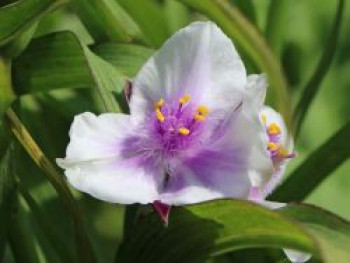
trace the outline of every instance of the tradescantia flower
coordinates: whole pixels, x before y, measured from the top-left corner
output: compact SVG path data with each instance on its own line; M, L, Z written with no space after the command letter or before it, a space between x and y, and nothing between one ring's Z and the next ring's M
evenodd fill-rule
M155 203L169 205L184 205L219 198L231 198L248 199L251 187L262 190L272 174L273 164L266 146L268 142L266 132L259 119L260 105L256 102L263 99L265 91L253 92L247 88L247 78L245 68L233 44L216 25L210 22L197 22L181 30L168 40L158 52L148 60L134 79L129 103L131 115L108 113L97 116L91 113L84 113L76 116L70 130L70 141L64 159L58 159L57 163L65 170L65 175L72 186L95 197L109 202L125 204L138 203Z
M267 144L266 146L270 154L270 157L274 168L272 177L269 180L262 188L252 187L250 193L249 199L272 209L277 209L285 206L285 204L276 202L267 201L266 199L271 192L276 188L281 181L283 175L286 167L291 158L295 157L297 155L294 151L294 143L292 137L289 135L288 130L281 115L269 106L264 106L264 96L260 96L258 101L256 103L260 108L259 112L261 123L266 132ZM247 87L248 90L253 93L260 93L267 88L267 83L265 75L254 75L256 74L248 76ZM303 263L307 261L311 258L310 254L290 249L283 249L290 261L294 263Z

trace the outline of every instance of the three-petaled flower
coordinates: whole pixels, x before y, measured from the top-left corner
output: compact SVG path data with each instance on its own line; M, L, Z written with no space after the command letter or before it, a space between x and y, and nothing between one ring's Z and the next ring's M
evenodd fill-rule
M260 102L264 99L266 86L259 91L249 88L245 68L233 44L216 25L210 22L197 22L181 30L168 40L158 52L148 60L134 79L129 105L131 114L104 113L98 116L91 113L84 113L76 116L70 130L70 142L67 148L66 158L56 160L64 170L69 182L76 188L102 200L122 204L159 202L169 205L182 205L220 198L231 198L248 199L252 188L262 191L272 175L273 165L267 146L269 142L266 136L266 131L259 118Z

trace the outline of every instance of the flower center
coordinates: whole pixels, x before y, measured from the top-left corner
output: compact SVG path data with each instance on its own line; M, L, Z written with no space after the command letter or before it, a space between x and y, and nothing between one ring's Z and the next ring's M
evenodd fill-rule
M170 155L174 155L180 150L184 150L198 142L199 135L203 129L204 123L209 113L209 109L203 105L196 105L191 102L191 95L185 95L179 98L178 101L166 103L161 97L155 104L153 118L152 133L155 134L156 139L161 148L163 154Z

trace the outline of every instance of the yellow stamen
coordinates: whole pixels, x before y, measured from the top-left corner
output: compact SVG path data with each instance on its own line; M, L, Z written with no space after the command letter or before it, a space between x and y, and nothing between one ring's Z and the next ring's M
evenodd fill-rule
M278 145L272 142L269 142L268 145L268 149L272 151L276 151L278 149Z
M277 155L280 157L283 157L284 158L288 156L288 154L287 150L283 147L281 146L278 151Z
M164 105L164 101L165 100L161 99L159 100L155 103L155 107L156 109L160 108Z
M156 110L156 116L158 121L160 122L164 122L165 118L163 114L162 113L158 107Z
M178 131L181 135L188 135L190 132L190 130L186 128L179 128Z
M202 105L199 105L197 109L199 114L204 115L202 116L207 116L209 114L209 110L206 106Z
M192 97L188 94L186 95L182 96L184 97L179 98L179 103L183 105L184 104L188 102L191 98Z
M281 133L281 129L280 128L276 123L271 123L273 124L270 124L268 128L268 132L270 135L274 135L279 134Z
M264 125L266 125L266 115L267 114L263 113L261 115L261 120Z
M204 116L199 114L195 114L194 117L194 119L200 122L202 122L206 119L205 118Z

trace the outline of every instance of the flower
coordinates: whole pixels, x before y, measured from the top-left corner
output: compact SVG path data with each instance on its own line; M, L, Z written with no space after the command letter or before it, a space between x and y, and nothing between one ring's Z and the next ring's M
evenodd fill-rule
M129 104L131 114L107 113L97 116L91 113L83 113L75 117L69 133L70 141L64 159L57 159L58 165L63 168L70 184L77 189L105 201L124 204L139 203L145 204L154 202L169 205L184 205L219 198L232 198L247 199L251 188L262 189L270 178L273 165L266 147L267 141L265 130L259 120L259 107L256 102L264 97L265 89L255 93L251 92L246 88L247 80L245 68L233 44L216 25L210 22L196 22L181 30L168 40L158 52L147 61L133 81Z
M256 103L260 108L259 112L261 124L264 128L266 136L267 142L266 146L270 154L270 156L274 169L272 177L269 180L262 188L252 187L250 193L249 199L262 205L272 209L277 209L285 206L285 204L276 202L267 201L266 199L271 192L276 188L281 181L283 175L286 167L291 158L295 157L293 138L289 135L288 130L281 115L269 106L264 106L264 96L261 95ZM267 88L267 81L265 75L258 75L255 74L248 76L247 89L252 93L256 93L261 92ZM291 262L296 263L303 263L307 261L311 258L311 254L291 249L282 249Z

